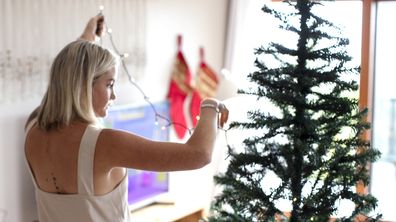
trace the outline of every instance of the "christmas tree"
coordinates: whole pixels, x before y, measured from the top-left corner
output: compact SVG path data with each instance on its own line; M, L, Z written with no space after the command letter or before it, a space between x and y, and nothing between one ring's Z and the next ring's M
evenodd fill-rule
M352 221L359 215L368 215L376 206L377 199L369 194L356 192L356 183L363 183L366 187L369 183L369 178L367 165L379 158L380 153L371 147L369 142L362 137L362 133L371 127L365 120L367 109L360 110L357 98L350 95L358 91L358 84L355 77L359 75L359 67L347 66L352 59L345 48L350 43L347 38L342 37L341 29L331 22L313 13L313 7L324 7L320 1L298 0L277 4L287 4L291 12L283 12L264 6L262 10L280 21L280 28L297 37L295 46L286 46L272 41L268 46L256 49L257 58L255 64L257 70L248 75L250 82L254 83L255 87L239 90L240 93L256 96L258 102L269 101L279 110L279 114L266 113L261 110L251 110L248 114L248 121L231 123L230 129L255 130L259 132L258 136L250 136L243 141L243 152L236 152L234 148L229 149L229 164L226 172L215 177L216 183L222 186L222 192L216 198L212 207L212 214L208 221L246 222L263 221L290 221L294 222L309 221L327 221L336 215L338 221ZM353 208L347 216L338 217L340 200L350 202ZM276 187L266 188L265 177L270 173L280 180ZM287 215L277 204L286 200L290 207ZM274 58L278 65L271 67L266 63L268 56ZM378 216L367 217L371 220L378 220Z

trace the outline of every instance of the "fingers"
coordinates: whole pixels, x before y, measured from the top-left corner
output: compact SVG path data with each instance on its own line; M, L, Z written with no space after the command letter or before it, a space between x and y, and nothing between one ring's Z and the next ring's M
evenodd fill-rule
M217 124L221 129L228 120L229 115L229 111L225 105L221 102L218 100L214 98L208 98L201 102L201 109L203 108L207 108L207 107L215 109L218 114L219 114L217 117Z
M104 22L104 16L102 15L98 15L94 17L98 18L96 20L96 27L95 34L99 37L101 37L104 32L104 27L105 29Z
M99 37L103 34L104 28L104 17L102 14L98 14L90 19L87 25L87 31L90 33L92 33Z
M221 128L222 128L227 121L228 121L229 111L223 103L220 103L218 106L220 115L219 124Z
M86 40L91 41L95 41L97 37L101 37L104 33L105 26L104 23L104 16L100 14L91 18L88 22L80 38Z

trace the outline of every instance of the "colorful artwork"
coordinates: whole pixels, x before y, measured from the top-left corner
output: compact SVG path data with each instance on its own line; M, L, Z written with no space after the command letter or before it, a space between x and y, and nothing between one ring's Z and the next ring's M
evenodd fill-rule
M164 129L160 127L166 124L164 119L155 119L155 113L151 105L143 106L117 106L113 107L109 110L108 115L103 121L105 127L125 130L150 139L160 141L169 141L169 129ZM168 173L162 172L156 172L128 169L128 198L129 204L135 208L154 201L154 197L169 191L169 177ZM157 113L169 119L169 106L167 102L154 103L153 105Z

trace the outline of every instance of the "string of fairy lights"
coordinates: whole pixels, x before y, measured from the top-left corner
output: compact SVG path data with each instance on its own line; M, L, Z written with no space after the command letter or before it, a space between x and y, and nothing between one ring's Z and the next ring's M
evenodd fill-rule
M128 53L121 53L118 49L113 39L113 33L111 28L105 27L106 33L109 38L110 43L113 50L121 59L120 60L121 66L126 75L127 75L128 81L131 84L140 92L143 97L145 101L151 108L154 113L155 117L155 125L159 126L159 120L162 120L166 123L160 129L164 130L174 125L180 126L188 131L190 136L195 128L190 128L185 125L181 123L170 120L169 118L159 113L154 105L150 100L150 99L144 91L134 79L130 73L125 63L124 59L130 56ZM224 132L226 144L229 151L231 150L231 146L229 145L228 140L227 133L229 129L218 128ZM104 16L103 11L105 7L101 5L99 8L99 15ZM101 37L99 41L103 41ZM228 158L229 154L225 157ZM106 26L106 23L103 24Z

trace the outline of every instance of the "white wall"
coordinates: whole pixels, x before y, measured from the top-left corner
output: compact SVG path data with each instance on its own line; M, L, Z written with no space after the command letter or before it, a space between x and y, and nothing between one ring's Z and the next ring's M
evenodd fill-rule
M186 59L193 75L196 73L199 62L199 46L205 47L205 58L207 62L215 71L219 72L223 64L226 26L227 6L227 0L167 0L165 5L163 0L148 0L148 6L149 10L147 31L148 31L147 47L148 53L148 65L146 78L142 80L142 86L147 89L158 89L150 92L150 98L166 98L167 88L170 78L170 73L176 51L176 38L177 34L182 34L183 38L183 44L182 48ZM175 172L170 174L170 186L171 192L179 191L201 193L204 197L206 194L206 201L209 207L209 204L213 187L212 176L216 171L217 161L222 158L222 148L226 148L221 142L221 138L222 134L219 134L218 148L213 155L213 163L199 170L182 172ZM162 36L159 42L158 36Z
M223 54L225 42L227 0L218 0L214 1L208 0L147 0L148 13L147 30L147 67L145 77L139 81L141 85L147 91L149 98L165 98L168 89L167 87L170 80L171 67L176 53L176 36L181 33L183 37L183 51L192 73L195 74L199 61L199 46L205 47L205 55L207 63L216 71L221 70L223 63ZM119 103L123 103L129 100L135 101L141 95L129 95L134 98L119 98ZM150 90L155 88L157 90Z
M0 204L0 208L7 211L6 221L30 221L35 218L34 198L33 187L28 173L26 170L23 157L23 137L24 133L23 128L25 119L28 111L35 107L37 101L30 101L28 102L15 104L1 105L0 124ZM0 213L0 220L4 216Z
M198 46L204 46L206 51L206 61L216 72L222 68L226 23L227 0L147 0L147 62L146 73L138 82L152 101L165 100L167 92L172 63L176 52L176 34L183 34L183 48L185 56L193 74L195 74L199 61ZM4 221L11 222L29 222L36 219L36 210L34 204L34 198L33 187L23 161L23 140L24 136L23 127L26 117L39 102L39 97L16 103L0 103L0 222L4 218L2 210L6 210L7 214ZM188 182L200 185L207 189L211 189L211 178L210 174L213 170L213 166L209 166L199 171L174 173L171 177L171 186L189 186ZM143 98L129 85L121 84L118 95L119 103L138 102ZM45 43L38 43L41 47L45 47ZM114 33L114 35L121 35L124 33ZM13 21L19 18L8 18ZM86 21L81 21L84 25Z

